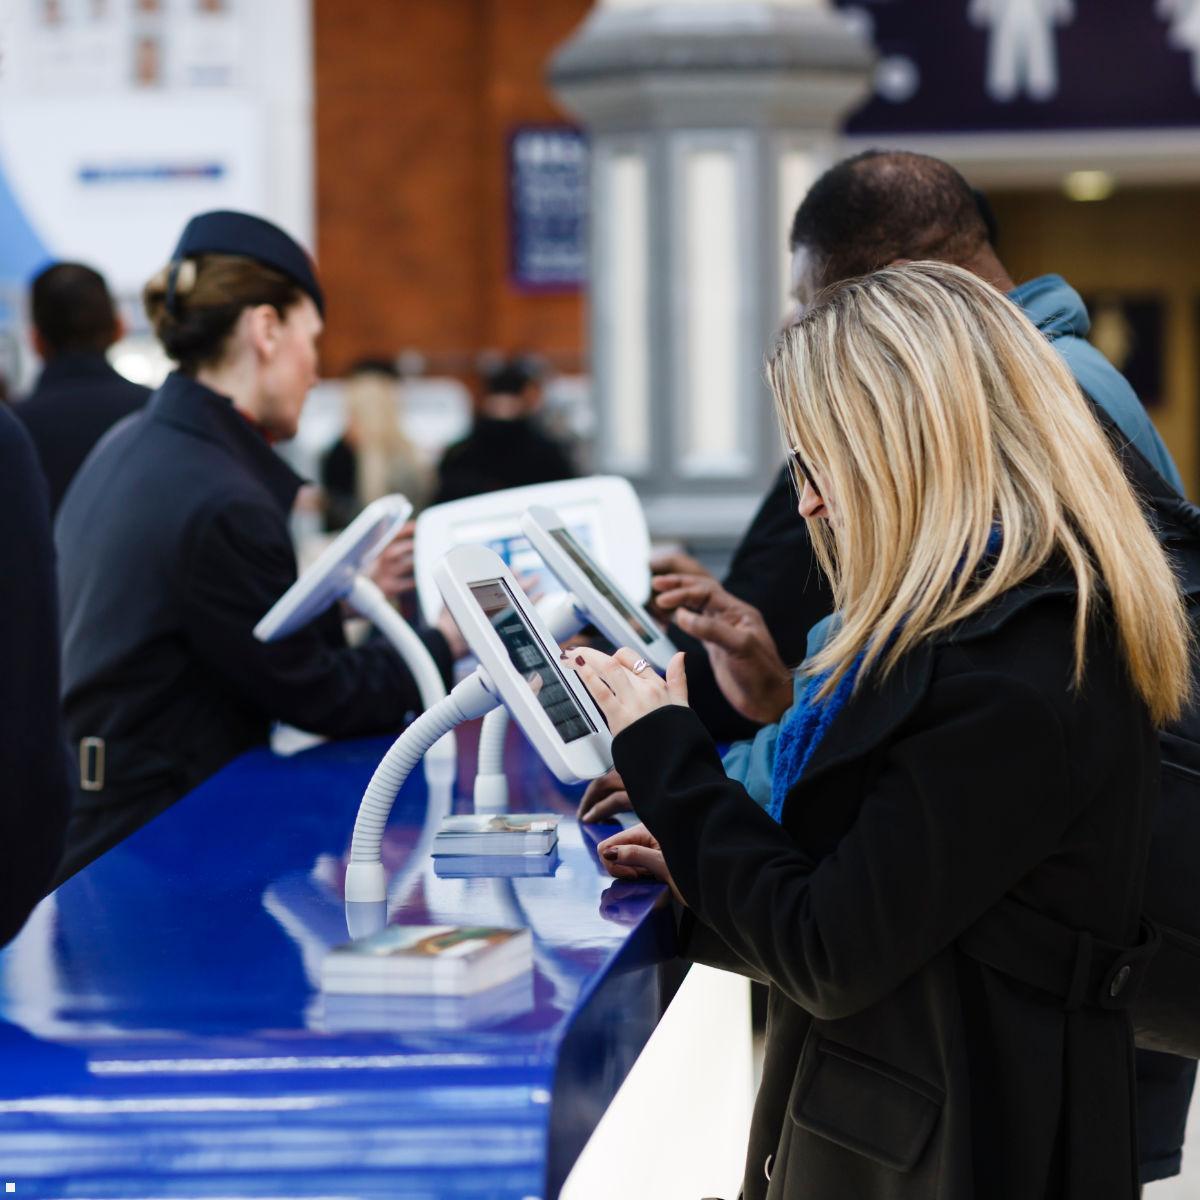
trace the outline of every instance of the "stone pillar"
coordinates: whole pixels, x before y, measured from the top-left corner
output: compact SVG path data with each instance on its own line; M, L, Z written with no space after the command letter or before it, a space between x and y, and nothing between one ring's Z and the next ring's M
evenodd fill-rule
M596 469L627 475L640 491L653 535L727 544L743 530L782 460L763 367L764 353L785 309L787 282L786 229L806 186L830 162L841 118L867 93L874 58L862 25L814 0L662 0L652 3L603 0L551 60L548 78L562 102L582 120L591 134L591 352L597 428Z

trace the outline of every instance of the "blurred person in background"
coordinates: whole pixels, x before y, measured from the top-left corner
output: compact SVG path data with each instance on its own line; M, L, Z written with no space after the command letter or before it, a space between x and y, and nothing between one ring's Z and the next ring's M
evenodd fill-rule
M565 449L541 428L537 415L542 403L542 384L539 374L527 361L513 359L486 375L484 395L469 435L446 450L438 468L438 484L434 504L518 486L573 478L577 472Z
M46 485L31 440L11 411L0 405L0 607L0 859L0 947L11 939L49 886L61 855L71 796L59 704L59 656L54 554Z
M44 269L32 282L30 297L34 347L45 365L30 395L15 408L33 439L49 488L52 514L56 513L70 482L93 447L116 422L143 407L151 390L126 379L109 364L105 353L124 335L124 327L104 278L87 265L62 262Z
M297 578L287 519L302 481L270 446L295 435L306 395L317 379L317 340L323 328L323 296L311 260L286 233L257 216L216 211L192 218L169 263L144 289L147 316L166 352L178 365L142 412L113 432L87 461L67 497L58 519L66 728L79 763L79 786L60 878L66 877L160 812L242 751L267 741L273 720L332 737L396 731L421 704L416 683L402 659L383 641L348 647L337 607L292 637L267 645L253 637L253 627ZM372 577L392 597L411 586L411 543L398 538L378 559ZM443 633L428 629L421 635L447 680L462 641L448 620Z
M1124 378L1087 339L1089 318L1081 297L1060 275L1046 274L1016 286L997 254L995 222L990 209L951 165L927 156L898 151L868 151L838 163L817 180L796 211L790 235L792 296L801 315L822 289L898 261L931 258L963 267L1007 294L1063 358L1079 386L1172 488L1183 495L1181 476L1140 401ZM793 703L793 666L822 646L831 624L832 594L815 558L807 527L796 515L797 497L789 468L784 465L737 549L722 585L687 555L674 553L655 560L654 603L683 633L690 703L715 738L731 741L748 738L779 720ZM1137 1054L1140 1173L1143 1184L1180 1173L1185 1127L1196 1074L1196 1062L1140 1050ZM580 807L584 820L598 820L629 806L623 790L609 775L587 790Z
M346 423L344 433L323 456L320 465L320 481L325 503L325 527L329 532L345 528L363 508L381 496L402 493L418 511L425 506L433 490L434 472L419 448L408 437L401 424L402 391L396 366L384 359L366 359L353 366L343 391Z

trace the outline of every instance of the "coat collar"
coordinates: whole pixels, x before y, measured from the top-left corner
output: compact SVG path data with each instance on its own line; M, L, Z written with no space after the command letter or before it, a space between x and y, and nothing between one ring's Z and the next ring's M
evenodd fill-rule
M304 480L273 451L266 441L235 408L231 400L177 370L170 375L152 398L148 407L150 418L221 446L235 458L264 485L284 512L289 512Z
M928 639L910 651L883 681L873 684L868 680L832 723L799 782L805 785L833 768L862 757L884 741L912 714L929 688L938 648L950 644L961 644L991 635L1036 601L1052 596L1076 594L1075 577L1064 567L1047 567L1029 580L1005 592L990 605L935 638Z
M103 354L90 352L62 352L46 360L34 390L35 393L45 389L80 380L102 380L128 382L111 365Z

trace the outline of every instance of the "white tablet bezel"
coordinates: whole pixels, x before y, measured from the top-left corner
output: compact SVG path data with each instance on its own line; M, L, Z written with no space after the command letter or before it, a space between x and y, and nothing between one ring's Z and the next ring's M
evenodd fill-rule
M521 528L548 566L604 636L616 646L628 646L663 672L677 649L642 605L631 600L606 568L581 545L580 549L590 560L594 568L655 636L649 641L642 638L623 613L594 584L553 534L559 529L572 536L567 523L550 506L536 505L527 510L521 520Z
M411 515L413 506L403 495L395 494L378 498L369 505L343 530L260 620L254 628L255 637L264 642L274 641L298 631L319 616L335 603L349 595L356 576L368 569L371 563L395 537Z
M500 556L484 546L466 545L452 548L435 567L435 579L445 603L467 643L494 684L502 702L553 774L563 783L577 783L597 777L612 767L611 740L604 718L576 674L559 661L560 647ZM510 660L507 650L470 588L497 581L505 585L523 621L595 731L569 742L564 741L543 707Z
M520 519L530 506L544 504L559 512L570 529L574 525L573 512L587 509L586 519L594 535L589 552L608 567L608 574L620 584L624 595L648 595L650 541L640 501L628 480L617 476L593 476L585 478L524 486L453 501L424 510L417 518L415 537L415 574L420 608L426 623L435 623L443 605L433 574L435 565L453 545L484 542L499 538L523 536Z

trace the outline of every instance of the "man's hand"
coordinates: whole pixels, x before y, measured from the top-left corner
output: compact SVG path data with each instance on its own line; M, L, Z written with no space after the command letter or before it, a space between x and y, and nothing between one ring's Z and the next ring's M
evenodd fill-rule
M598 823L606 821L618 813L632 810L632 805L622 779L614 768L590 782L581 799L577 813L578 819L585 823Z
M681 550L671 550L658 553L651 558L649 564L652 577L664 575L683 575L713 578L706 568L695 558ZM669 622L671 614L660 609L654 587L655 579L651 578L652 591L646 606L651 615L665 623Z
M686 904L671 876L658 842L642 823L612 836L601 843L598 848L599 855L607 870L614 878L628 880L652 878L668 885L674 895L681 903Z
M657 607L669 615L682 631L700 640L706 647L718 686L733 708L751 720L765 725L778 720L793 702L793 675L781 659L759 610L729 594L713 577L669 574L653 578Z
M394 601L415 591L413 540L415 521L409 521L403 526L395 537L375 559L369 572L369 577L389 599Z
M610 656L594 649L580 647L562 654L563 662L575 671L604 716L613 737L644 716L662 707L674 704L687 706L687 688L683 653L678 653L670 660L665 681L631 649L623 647ZM643 664L638 672L633 669L640 660Z
M710 572L694 557L681 550L670 550L653 555L649 563L652 576L674 574L712 577Z

